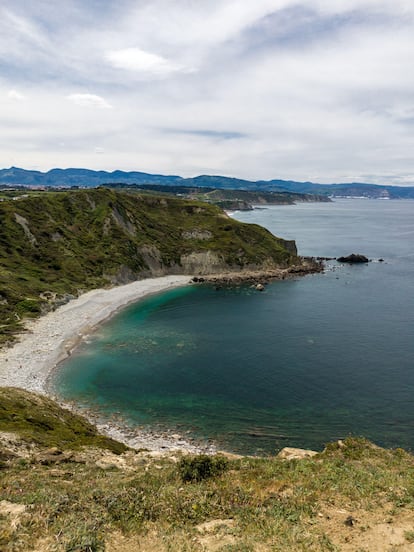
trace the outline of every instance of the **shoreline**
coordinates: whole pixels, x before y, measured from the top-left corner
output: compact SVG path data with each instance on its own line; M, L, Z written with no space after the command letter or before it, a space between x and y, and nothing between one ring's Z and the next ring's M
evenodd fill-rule
M48 384L50 378L60 362L66 359L83 339L92 333L104 322L129 305L155 294L191 284L191 276L183 275L177 275L146 279L108 289L101 288L87 292L39 318L27 321L25 325L26 331L19 335L20 339L9 348L0 349L0 387L15 387L41 394L53 399L64 408L82 415L97 427L100 432L136 449L147 449L156 454L164 454L178 450L189 453L215 453L217 449L210 443L200 443L170 431L153 431L149 428L130 428L118 420L107 419L92 410L84 409L74 403L67 403L54 396Z
M48 383L59 363L68 358L81 341L91 334L103 323L125 307L149 296L182 286L191 285L198 281L209 284L236 285L286 279L320 271L313 263L283 269L213 274L198 278L187 275L174 275L145 279L108 289L101 288L89 291L39 318L26 321L25 331L19 335L20 339L9 348L0 349L0 386L20 388L47 396L58 402L61 406L84 416L97 427L100 432L126 444L132 448L149 450L160 454L178 450L189 453L202 453L213 454L217 452L217 448L212 441L201 442L180 434L173 429L153 430L149 427L130 427L120 419L114 420L103 416L91 409L85 409L73 403L64 402L54 395Z
M231 285L267 283L271 281L289 279L323 271L323 265L312 258L302 258L302 263L286 268L238 271L208 274L199 277L188 275L171 275L140 280L127 284L106 289L102 288L91 290L36 319L30 319L25 322L25 330L18 336L19 340L10 347L0 348L0 386L18 387L42 394L49 395L47 380L58 364L69 356L83 338L95 331L97 327L127 306L151 295L187 285L198 283Z
M285 268L273 268L257 270L244 270L239 272L235 271L203 275L199 277L195 276L191 279L191 283L199 283L212 284L220 286L257 285L263 284L265 285L274 281L287 280L305 276L324 272L325 267L321 259L317 259L313 257L300 257L301 263Z

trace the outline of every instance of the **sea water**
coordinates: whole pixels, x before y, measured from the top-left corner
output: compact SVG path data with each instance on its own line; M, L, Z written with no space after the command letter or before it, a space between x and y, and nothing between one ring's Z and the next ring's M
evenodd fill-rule
M127 308L105 324L59 368L53 384L60 397L109 417L115 415L125 424L156 429L170 428L202 440L211 439L221 448L245 454L271 454L285 446L321 449L327 442L351 435L362 435L381 445L414 448L414 201L344 200L327 203L308 203L291 206L275 206L234 214L239 220L261 224L280 237L296 240L300 254L331 257L361 252L374 260L370 264L341 265L335 261L328 262L326 272L293 280L273 282L260 293L247 286L218 290L210 286L194 286L177 289L149 298Z

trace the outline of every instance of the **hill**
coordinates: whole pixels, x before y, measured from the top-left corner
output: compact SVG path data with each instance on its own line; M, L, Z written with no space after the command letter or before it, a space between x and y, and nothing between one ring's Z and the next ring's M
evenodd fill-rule
M385 185L384 186L368 183L353 183L323 184L276 179L253 181L217 175L202 175L191 178L185 178L175 175L166 175L152 174L134 171L130 172L116 170L112 172L73 168L67 169L53 169L45 173L38 171L29 171L15 167L0 170L0 186L25 186L70 187L74 186L87 187L94 187L107 184L121 184L179 186L201 188L205 187L217 189L260 191L270 191L284 193L308 194L335 197L358 197L390 199L414 199L414 187L410 186L405 187Z
M292 192L262 191L255 191L243 189L234 189L203 187L186 186L182 185L148 184L121 184L113 183L104 185L107 187L119 190L154 191L161 193L167 193L182 197L195 199L213 204L227 210L252 210L254 205L291 205L303 202L329 202L330 200L327 195L308 194L304 194Z
M193 456L178 452L164 454L130 450L102 437L97 449L96 432L88 423L45 398L12 388L2 388L0 392L0 549L4 552L134 552L175 551L202 552L307 551L311 552L412 550L414 539L414 457L401 449L384 450L361 438L349 438L327 445L324 451L312 454L284 449L280 455L266 458L236 457L231 455ZM61 435L63 421L69 425L65 435Z
M95 187L105 183L113 182L136 183L173 183L183 180L178 176L170 176L156 175L140 172L126 172L118 170L112 172L73 168L67 169L53 169L45 173L38 171L32 171L14 167L13 168L0 170L0 184L11 185L59 187L70 187L74 186L91 187Z
M20 328L23 318L37 316L46 310L63 303L85 290L168 274L204 275L213 273L271 269L290 266L302 262L298 259L295 243L278 238L259 226L243 224L230 218L218 207L200 202L172 197L122 192L100 189L31 193L0 201L0 314L1 318L0 343L5 341Z

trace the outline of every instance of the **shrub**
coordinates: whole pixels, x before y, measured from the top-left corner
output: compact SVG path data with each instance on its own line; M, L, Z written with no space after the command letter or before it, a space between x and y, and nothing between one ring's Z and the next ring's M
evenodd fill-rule
M179 472L181 477L184 482L196 482L213 477L221 475L228 467L228 463L227 459L221 456L216 456L200 455L195 457L186 457L181 460L179 464Z

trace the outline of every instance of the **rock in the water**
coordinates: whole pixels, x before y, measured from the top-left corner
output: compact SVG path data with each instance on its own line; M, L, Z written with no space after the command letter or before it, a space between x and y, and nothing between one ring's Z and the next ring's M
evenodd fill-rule
M338 258L337 261L343 263L353 263L351 264L358 263L368 263L369 259L365 256L360 254L354 254L354 253L347 256L343 256Z
M285 447L278 453L277 458L287 460L301 459L310 458L318 454L318 452L311 450L301 449L299 448Z

